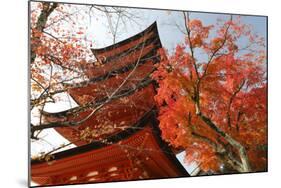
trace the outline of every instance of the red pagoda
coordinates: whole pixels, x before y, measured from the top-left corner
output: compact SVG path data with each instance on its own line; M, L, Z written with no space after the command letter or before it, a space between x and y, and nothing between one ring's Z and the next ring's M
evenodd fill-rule
M151 80L150 75L154 70L154 64L161 60L156 51L161 47L161 43L155 22L145 30L123 41L101 49L91 49L97 61L84 67L84 71L90 81L74 84L65 84L69 94L79 106L59 113L53 113L43 112L45 121L49 123L60 122L80 122L77 126L67 125L54 129L77 147L53 154L49 160L31 160L31 176L33 181L40 185L54 185L120 181L144 179L151 179L190 176L177 159L174 153L161 138L161 133L158 127L154 98L156 84Z

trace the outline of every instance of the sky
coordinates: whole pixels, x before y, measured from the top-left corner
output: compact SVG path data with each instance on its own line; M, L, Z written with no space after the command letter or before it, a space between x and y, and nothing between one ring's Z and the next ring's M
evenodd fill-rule
M143 30L155 21L157 22L158 29L161 41L164 47L171 51L174 49L177 43L183 42L184 38L184 34L176 27L175 23L183 28L184 21L182 11L152 10L154 9L132 9L131 8L132 12L137 12L141 16L141 20L137 19L140 25L134 25L131 27L126 27L126 29L118 38L117 42L125 39ZM108 26L103 24L107 22L106 18L102 18L94 21L89 24L88 35L93 41L93 47L101 48L106 46L112 44L111 38L107 36L108 34ZM253 33L257 33L259 36L266 37L266 17L258 16L252 16L241 16L241 20L243 23L252 25L252 29ZM208 13L196 12L190 12L190 19L200 19L204 25L208 25L215 24L217 19L221 19L228 20L230 16L225 14Z
M177 28L176 24L183 28L184 21L181 11L154 10L150 9L130 9L128 10L138 17L134 18L138 24L134 23L130 23L125 25L121 25L118 31L118 36L115 42L119 42L140 32L156 21L158 28L160 38L163 46L171 53L178 43L182 43L185 37L183 33ZM93 10L91 15L85 15L84 19L77 21L78 25L86 26L85 38L90 41L93 48L102 48L112 44L113 40L109 32L108 21L107 17L104 14L97 10ZM32 155L43 151L50 150L62 143L66 143L68 142L53 130L47 130L42 132L42 141L32 142L31 147L31 153ZM266 17L256 16L241 16L241 21L246 24L250 24L252 27L252 31L262 37L266 38L267 35L266 30ZM228 20L230 15L210 13L190 12L190 18L199 19L206 25L214 24L218 18ZM70 103L72 107L77 106L72 99L69 103L67 94L61 94L60 98L64 98L67 100L52 104L47 104L44 111L53 112L58 112L63 110L70 109ZM190 173L193 169L194 165L189 166L183 163L185 153L182 153L177 156L180 161ZM84 5L74 5L67 10L74 11L78 9L84 10ZM37 122L36 118L32 118L32 122ZM67 22L64 26L68 27ZM117 20L112 18L113 22Z

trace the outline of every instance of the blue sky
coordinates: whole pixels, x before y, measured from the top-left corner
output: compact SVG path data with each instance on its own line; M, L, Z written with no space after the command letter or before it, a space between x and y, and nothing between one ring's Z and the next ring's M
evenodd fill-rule
M117 42L127 38L141 31L147 27L156 20L157 22L158 28L161 41L164 47L171 51L173 50L177 43L183 42L184 36L177 27L175 23L179 26L183 28L183 16L181 11L154 10L152 9L130 9L140 15L141 19L137 21L141 24L127 27L126 30L124 29L119 36ZM93 47L103 47L111 44L112 42L108 36L106 37L107 32L108 28L106 24L102 27L98 27L102 22L106 23L106 19L102 18L95 22L92 22L89 28L88 32L89 36L93 38ZM260 16L252 16L250 15L246 16L244 14L241 18L242 23L249 24L252 26L252 31L260 36L266 38L266 17ZM208 25L215 24L217 19L220 18L225 20L229 20L229 15L225 14L208 13L196 12L190 12L190 18L200 19L204 24Z

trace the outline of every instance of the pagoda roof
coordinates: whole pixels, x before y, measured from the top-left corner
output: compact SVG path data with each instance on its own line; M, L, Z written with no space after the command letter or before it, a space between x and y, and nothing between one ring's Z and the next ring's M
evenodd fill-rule
M155 116L155 108L149 111L136 123L130 128L115 135L108 137L106 142L99 141L53 154L50 161L38 160L31 160L32 177L33 181L45 185L54 185L71 184L95 182L116 181L140 179L153 179L158 178L181 177L190 176L177 159L166 143L160 138L160 131Z
M101 48L92 48L91 50L98 60L100 56L104 56L108 59L109 58L113 58L117 56L120 56L121 54L130 52L130 50L134 50L140 47L144 43L151 43L155 41L155 38L158 43L160 49L162 47L158 32L157 26L157 22L155 21L149 26L144 30L140 32L135 35L117 43ZM135 47L132 49L130 48L133 46Z
M107 96L98 100L84 104L83 106L79 106L71 108L70 109L59 112L52 112L42 111L42 114L46 117L53 117L62 118L72 114L81 112L90 108L94 108L102 104L110 98ZM134 92L146 87L151 84L153 84L154 86L155 82L154 81L147 77L133 87L123 89L116 93L116 95L112 96L110 101L113 101L123 97L125 97L133 94Z
M138 66L145 65L150 62L157 63L160 59L159 55L157 54L157 50L162 47L161 41L160 40L156 22L155 22L147 28L141 32L127 39L112 45L103 48L95 49L91 49L94 55L96 56L97 62L92 63L88 63L83 67L85 74L89 77L89 81L84 81L74 84L65 83L64 85L70 88L70 89L78 87L84 87L91 83L98 82L114 77L117 75L122 74L128 72L134 68L137 63Z
M154 98L154 89L153 85L149 82L144 86L146 87L138 88L138 92L134 92L134 90L130 90L122 94L123 97L113 99L109 102L105 104L93 115L89 116L92 112L95 107L84 108L79 106L69 110L58 113L48 113L44 112L44 122L50 125L57 125L54 129L68 140L78 146L86 144L92 140L105 139L109 136L130 128L132 126L148 111L155 105ZM71 122L78 122L82 120L87 117L88 117L83 123L73 126L72 127ZM85 134L86 136L85 130L92 134L85 138L81 139ZM94 103L95 106L100 104L98 103ZM115 96L119 97L119 95Z
M157 112L154 111L156 111L155 107L154 107L141 117L141 119L135 123L132 127L125 130L119 133L120 134L113 135L107 138L107 142L112 144L117 143L117 142L127 138L137 132L141 130L137 128L143 128L146 124L147 122L151 121L151 117ZM94 142L81 146L73 148L60 152L53 154L53 156L55 160L60 159L78 154L80 154L89 151L102 148L103 147L109 145L102 141L94 141ZM45 160L37 159L33 159L32 161L31 159L31 164L40 164L45 162ZM158 129L157 132L159 132L159 129L155 123L154 122L153 127L153 128Z
M149 82L151 74L155 69L153 62L147 62L143 65L138 65L137 70L130 70L116 76L105 79L98 82L92 82L85 84L79 84L74 87L68 88L68 94L74 99L77 104L82 105L87 104L85 103L93 101L96 103L105 99L106 99L109 94L114 92L118 88L119 92L124 91L134 90L140 87L143 87L144 82ZM81 98L81 96L87 96L89 100L85 100L85 98ZM126 78L126 82L119 88L119 87Z
M147 179L190 176L177 159L174 153L162 139L156 118L156 111L154 97L156 93L155 86L155 82L151 80L150 75L155 69L154 64L161 60L156 50L162 47L157 28L156 22L155 22L143 31L127 39L113 45L98 49L91 49L96 57L97 62L88 64L83 68L90 81L82 82L75 84L65 84L68 88L68 92L79 106L68 110L56 113L42 112L45 125L54 126L55 130L72 143L78 146L77 147L52 154L48 161L40 159L35 159L31 161L31 175L33 180L42 185L55 185L97 182L130 180L139 179ZM115 129L105 133L95 133L95 137L85 140L81 133L86 130L96 131L104 129L108 125ZM79 122L86 117L90 117L78 125L72 126L72 122ZM93 115L89 116L93 110L101 105L103 106ZM114 92L113 96L109 95ZM125 84L122 80L126 80Z
M133 103L135 101L139 101L141 96L138 97L139 99L132 98L135 92L143 92L143 88L148 87L151 83L155 83L150 79L150 75L155 69L154 64L159 62L160 58L157 51L162 45L159 36L156 22L155 22L143 31L125 40L101 49L92 49L93 52L98 60L101 55L106 57L102 64L96 65L91 63L86 66L85 71L89 78L89 81L76 84L67 84L68 92L70 95L79 106L65 111L54 113L43 112L44 118L47 122L54 124L59 123L68 119L75 119L74 116L83 117L88 114L90 110L106 102L112 104L110 109L104 110L103 116L111 119L107 114L113 111L118 111L113 105L120 105L119 101L129 98L130 99L129 103ZM95 127L92 125L101 125L102 123L95 120L95 116L86 122L84 122L75 129L68 125L58 127L54 129L70 141L78 145L82 145L83 142L75 142L75 139L82 130L87 127ZM139 119L127 113L122 115L120 114L116 120L120 124L124 122L125 117L132 117L131 121L126 120L124 125L129 126L129 122L133 123ZM143 102L144 104L151 103L146 107L150 107L154 105L153 97L155 94L155 88L150 91L150 97L146 97L147 102ZM135 111L140 116L144 108L140 101L139 105L127 110ZM113 96L109 96L117 89L120 90ZM127 107L120 107L119 111L125 111ZM119 89L119 87L125 79L126 81ZM107 123L114 125L113 121ZM112 134L117 132L112 131Z

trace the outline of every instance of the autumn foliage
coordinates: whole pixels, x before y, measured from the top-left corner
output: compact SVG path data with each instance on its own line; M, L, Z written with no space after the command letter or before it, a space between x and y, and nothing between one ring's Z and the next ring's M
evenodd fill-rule
M190 20L188 14L184 14L185 21L186 39L185 43L177 45L175 52L167 57L167 52L161 50L162 59L153 75L159 86L155 97L159 110L159 120L163 138L174 147L186 150L186 161L190 163L195 161L202 170L216 173L262 171L267 170L267 97L266 62L264 40L251 32L251 27L242 23L238 16L227 20L219 20L217 24L206 26L198 19Z
M55 3L44 2L42 3L34 3L31 7L30 30L30 44L31 48L30 59L31 81L31 88L32 92L31 107L38 106L50 102L55 99L50 99L50 97L53 93L63 89L62 83L74 80L77 78L83 78L84 74L81 67L86 63L87 58L85 54L91 54L88 48L89 42L81 35L86 29L86 27L76 26L77 24L75 20L81 19L78 14L73 14L78 11L71 7L72 6ZM49 97L43 97L47 95Z
M201 20L189 18L189 14L184 13L183 17L185 22L183 31L185 35L185 42L177 45L175 51L170 55L163 49L159 52L162 60L156 66L156 70L151 77L157 81L159 86L155 98L159 111L159 119L162 136L172 147L185 150L187 163L196 162L203 171L212 171L216 173L262 171L267 170L267 91L266 58L264 39L252 32L251 26L244 24L238 16L231 16L225 20L219 20L215 25L205 25ZM57 101L54 96L65 91L64 83L84 80L85 76L83 70L91 53L89 48L90 44L85 35L86 27L78 27L76 22L83 19L73 7L54 3L39 3L32 7L30 29L30 40L31 100L31 108L36 107L43 111L46 103Z

